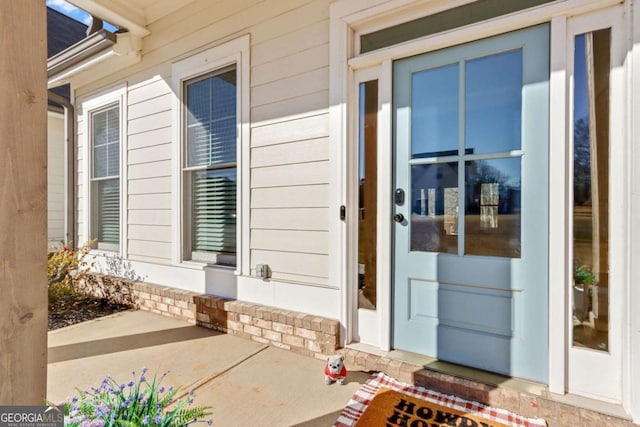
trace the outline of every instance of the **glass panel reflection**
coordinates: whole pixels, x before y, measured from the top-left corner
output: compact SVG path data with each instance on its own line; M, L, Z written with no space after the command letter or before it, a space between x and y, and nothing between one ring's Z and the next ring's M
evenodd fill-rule
M521 251L521 158L504 158L500 159L469 161L465 162L465 246L464 253L470 255L476 255L520 258Z
M411 251L458 253L458 162L450 163L415 165L411 167L411 217L410 221L411 239Z
M376 262L377 240L377 137L378 83L377 79L360 84L359 135L359 193L358 246L358 308L376 309Z
M412 158L419 158L434 157L458 154L458 133L459 123L458 119L459 70L458 63L416 73L412 76L411 135L412 135L411 148Z
M465 145L467 154L480 154L511 151L521 148L522 63L522 50L515 50L473 60L467 62L465 72L466 87L465 98Z
M608 351L609 277L608 249L609 149L609 81L610 59L610 28L575 36L574 81L574 121L573 125L574 147L573 159L574 165L573 188L574 198L573 221L573 260L574 268L572 292L573 320L573 345Z

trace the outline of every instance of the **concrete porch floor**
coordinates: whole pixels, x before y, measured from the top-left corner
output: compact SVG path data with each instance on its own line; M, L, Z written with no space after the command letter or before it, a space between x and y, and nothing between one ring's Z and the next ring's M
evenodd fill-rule
M545 418L550 427L589 426L632 426L628 420L591 402L577 402L547 395L536 388L514 379L495 387L493 378L477 378L477 372L461 367L449 368L442 362L427 363L423 360L390 360L391 355L360 351L352 347L341 350L350 369L345 385L324 385L324 361L236 336L193 325L180 320L144 311L129 311L49 332L48 373L47 399L58 403L78 394L76 390L97 387L107 374L121 384L133 380L132 371L139 373L144 366L152 373L169 372L162 384L166 386L181 386L184 394L193 388L196 404L213 406L213 419L216 426L331 426L352 395L371 375L367 371L382 370L402 381L409 381L438 391L513 411L522 415Z
M187 324L181 321L143 311L129 311L49 332L48 376L47 399L57 403L77 394L76 388L97 387L107 374L123 384L132 379L132 371L138 372L146 366L150 373L170 371L162 385L182 386L185 393L192 388L195 392L195 404L213 406L214 426L331 426L351 396L370 375L357 371L349 372L345 385L324 385L324 362L234 336Z

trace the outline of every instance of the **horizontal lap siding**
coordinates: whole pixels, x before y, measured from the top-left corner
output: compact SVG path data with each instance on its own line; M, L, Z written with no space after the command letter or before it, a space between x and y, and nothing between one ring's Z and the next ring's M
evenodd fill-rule
M89 85L82 90L96 91L118 82L127 82L128 118L128 248L131 259L154 262L170 262L172 242L171 221L174 209L171 191L174 130L172 104L176 96L171 87L171 63L245 34L251 36L250 100L251 130L250 264L265 263L270 265L275 279L319 285L328 285L328 188L329 128L328 117L329 95L329 0L235 0L198 0L177 8L171 14L150 23L151 36L144 38L142 62Z
M50 114L48 117L47 176L48 214L48 240L57 242L66 240L64 230L64 187L65 189L64 177L65 163L64 165L65 152L64 129L64 119Z
M329 155L328 90L329 86L328 57L328 5L324 2L313 2L280 17L278 28L288 30L276 34L257 31L253 40L251 86L252 109L251 150L251 264L264 263L269 265L275 279L318 285L328 285L328 163Z
M171 221L172 197L171 193L172 125L173 114L172 110L173 94L170 87L164 79L154 79L144 84L140 84L128 89L128 166L129 170L127 223L128 227L128 251L131 259L161 263L169 263L171 259L172 232Z
M328 184L316 185L290 187L292 186L263 188L255 188L251 190L251 205L252 209L274 208L324 208L328 207Z
M328 221L328 208L317 208L291 207L289 208L280 207L276 208L257 208L253 209L251 217L251 228L263 230L279 230L326 231L326 224Z

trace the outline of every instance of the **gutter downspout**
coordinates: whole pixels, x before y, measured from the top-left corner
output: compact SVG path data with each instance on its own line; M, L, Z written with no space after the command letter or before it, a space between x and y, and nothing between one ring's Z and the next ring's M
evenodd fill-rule
M75 145L76 140L75 129L75 110L73 104L65 98L49 90L48 93L48 99L62 106L64 110L65 129L64 133L65 145L65 166L64 175L65 179L64 202L65 209L64 213L65 235L65 244L72 242L74 248L78 247L78 243L75 240L76 235L75 224L76 201L75 194Z

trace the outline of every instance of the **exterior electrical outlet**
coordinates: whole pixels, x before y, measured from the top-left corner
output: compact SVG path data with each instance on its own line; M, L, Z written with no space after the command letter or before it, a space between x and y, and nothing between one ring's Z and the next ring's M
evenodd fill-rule
M257 264L256 267L256 277L264 279L266 279L270 277L270 270L268 265L266 264Z

